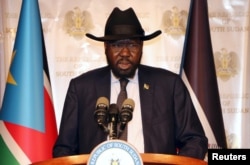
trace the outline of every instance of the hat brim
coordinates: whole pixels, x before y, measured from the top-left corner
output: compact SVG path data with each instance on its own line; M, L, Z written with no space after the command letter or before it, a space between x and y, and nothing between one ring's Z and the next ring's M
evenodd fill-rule
M157 31L151 34L147 35L109 35L101 37L97 37L89 33L86 33L86 36L91 39L98 41L103 41L101 42L110 41L114 41L118 40L127 39L139 38L144 41L152 39L156 37L161 34L161 30L157 30Z

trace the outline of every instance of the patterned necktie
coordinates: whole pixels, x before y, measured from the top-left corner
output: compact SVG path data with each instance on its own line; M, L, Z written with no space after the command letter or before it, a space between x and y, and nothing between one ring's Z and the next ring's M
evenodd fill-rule
M127 94L126 87L129 80L124 78L121 78L120 81L120 92L117 99L117 104L119 108L120 111L121 109L121 107L125 99L127 99ZM127 140L127 126L126 126L119 139L126 140Z

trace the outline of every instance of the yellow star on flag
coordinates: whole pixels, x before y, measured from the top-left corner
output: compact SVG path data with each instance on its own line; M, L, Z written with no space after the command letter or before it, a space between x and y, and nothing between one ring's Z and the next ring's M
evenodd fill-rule
M7 83L14 84L12 85L17 85L17 84L14 78L13 77L11 72L9 71L7 79ZM16 53L16 51L14 51L12 55L11 62L11 64L13 60Z

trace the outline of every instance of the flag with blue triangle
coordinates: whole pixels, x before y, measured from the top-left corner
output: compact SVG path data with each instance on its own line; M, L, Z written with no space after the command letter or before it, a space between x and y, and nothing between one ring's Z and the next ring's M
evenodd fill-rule
M49 70L47 60L40 14L38 0L23 0L20 13L17 31L9 72L7 79L3 102L0 113L0 156L1 154L0 164L27 164L52 158L52 148L57 136L57 130L52 96L50 83Z

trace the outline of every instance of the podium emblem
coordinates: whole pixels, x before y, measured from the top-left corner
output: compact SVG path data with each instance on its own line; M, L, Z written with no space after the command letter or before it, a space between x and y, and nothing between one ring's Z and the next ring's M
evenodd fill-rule
M125 141L121 140L110 140L102 143L95 147L93 151L90 154L90 156L87 165L135 165L143 165L143 162L141 157L137 150L130 144Z

